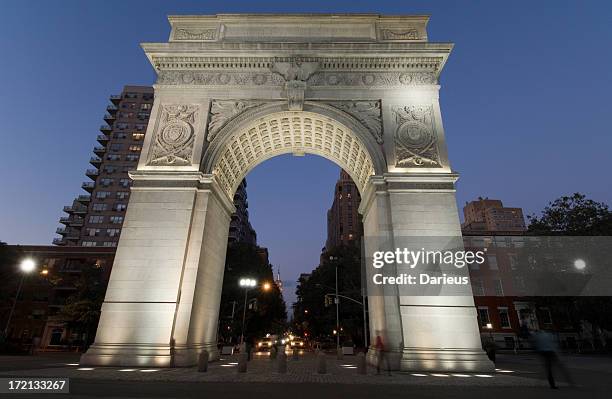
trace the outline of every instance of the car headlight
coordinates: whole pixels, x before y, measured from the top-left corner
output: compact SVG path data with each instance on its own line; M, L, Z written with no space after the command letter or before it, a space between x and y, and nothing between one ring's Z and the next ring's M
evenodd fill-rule
M303 342L300 342L300 346L303 346Z

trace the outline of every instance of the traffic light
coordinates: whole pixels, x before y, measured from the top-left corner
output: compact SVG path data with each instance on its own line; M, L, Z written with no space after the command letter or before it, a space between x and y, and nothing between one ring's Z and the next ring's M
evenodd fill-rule
M332 304L332 299L329 295L325 295L324 300L325 298L325 307L331 306Z

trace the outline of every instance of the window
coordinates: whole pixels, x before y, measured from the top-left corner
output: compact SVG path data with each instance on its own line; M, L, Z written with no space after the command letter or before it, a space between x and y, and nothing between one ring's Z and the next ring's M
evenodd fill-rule
M110 219L110 223L115 224L122 224L123 222L123 216L111 216Z
M550 311L548 308L541 308L539 309L538 310L538 319L545 325L551 325L552 323L552 319Z
M122 122L120 123L116 123L115 126L118 129L123 130L128 129L129 126L128 123L124 123Z
M484 285L482 280L480 279L472 279L472 285L473 295L476 296L484 296Z
M110 242L104 242L103 245L105 247L115 247L117 246L117 242L112 241Z
M152 104L150 103L143 103L140 108L144 111L145 110L150 110L152 108Z
M133 133L132 135L132 139L136 141L140 141L143 140L144 136L144 133Z
M153 100L153 96L154 97L152 93L142 94L142 99L145 101L149 101Z
M89 217L89 223L94 224L96 224L103 223L104 219L104 216L100 215L93 215Z
M106 159L112 161L119 161L121 158L122 157L118 154L109 154L111 153L107 154Z
M479 307L478 310L478 319L481 327L485 327L486 328L488 323L490 323L489 312L487 307Z
M134 99L138 98L138 94L133 92L127 92L124 94L124 98L129 99Z
M105 173L111 174L116 172L117 170L117 168L113 166L107 165L103 169Z
M111 192L109 191L100 191L96 192L96 198L101 199L109 198L111 196Z
M144 132L146 130L146 126L148 126L145 124L137 124L136 123L135 128L138 132Z
M129 192L125 191L120 191L116 192L116 198L121 199L125 199L129 197Z
M101 179L100 180L100 184L105 187L111 186L113 184L114 180L115 179L109 178L103 178Z
M97 212L106 211L107 209L107 204L105 203L93 203L92 208L92 210Z
M137 145L133 145L129 146L129 151L134 152L140 152L142 148L141 146Z
M123 203L116 203L114 209L116 211L125 211L127 207L127 204Z
M112 229L107 229L107 235L110 237L115 237L119 236L121 229L117 228L110 228Z
M94 241L82 241L81 245L84 247L92 247L96 246L96 242Z
M487 259L489 266L490 269L493 270L498 270L497 258L496 255L487 255Z
M94 228L88 228L86 231L87 234L85 235L90 236L99 236L101 232L100 229Z
M139 158L139 154L127 154L126 156L126 160L129 161L137 161Z
M502 281L499 279L494 279L493 282L495 296L502 296L504 295L503 290Z
M122 144L117 143L110 145L110 150L113 152L118 152L122 150Z
M124 132L117 132L113 133L113 138L116 139L125 139L127 138L127 134Z
M140 112L137 114L137 118L140 120L147 120L149 118L149 114L144 112Z
M130 186L131 180L128 178L123 178L119 180L119 185L122 187L126 188Z
M498 308L500 320L500 324L502 328L511 328L510 320L509 317L508 308L506 307L502 307Z

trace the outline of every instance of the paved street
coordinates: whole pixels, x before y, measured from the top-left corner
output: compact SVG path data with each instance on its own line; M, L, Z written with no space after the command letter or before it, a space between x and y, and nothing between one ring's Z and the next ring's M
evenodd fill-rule
M255 355L245 374L237 373L237 356L224 357L220 362L211 363L208 373L199 373L193 368L167 369L125 368L83 368L76 365L78 354L45 354L37 356L0 356L0 376L21 376L70 377L72 397L79 398L97 397L166 397L187 398L218 394L228 398L259 397L271 398L292 396L296 398L343 397L420 397L479 398L485 395L495 395L495 399L510 397L582 397L587 395L592 398L605 397L612 385L612 359L608 357L594 357L576 356L564 358L577 382L577 387L570 387L562 383L559 391L548 390L538 359L534 354L512 355L499 355L496 373L486 374L458 373L404 373L394 372L391 376L375 375L375 370L369 369L368 375L357 375L355 367L355 357L349 356L337 361L333 356L328 356L328 374L316 374L316 360L313 354L302 355L298 361L288 359L288 374L275 373L275 364L263 354ZM44 395L48 397L66 397L66 395Z

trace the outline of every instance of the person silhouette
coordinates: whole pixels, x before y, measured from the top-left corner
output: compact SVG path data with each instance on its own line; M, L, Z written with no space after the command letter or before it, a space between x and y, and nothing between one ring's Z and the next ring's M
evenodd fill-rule
M541 330L536 330L531 335L533 342L534 348L543 361L544 366L549 385L551 389L558 389L554 377L553 368L556 367L563 375L566 381L571 385L574 385L573 380L567 368L563 364L559 358L557 352L557 345L552 334L549 332Z
M387 355L385 345L380 331L376 331L377 335L375 341L375 348L377 356L377 375L380 375L380 370L384 362L388 375L391 375L388 356Z

